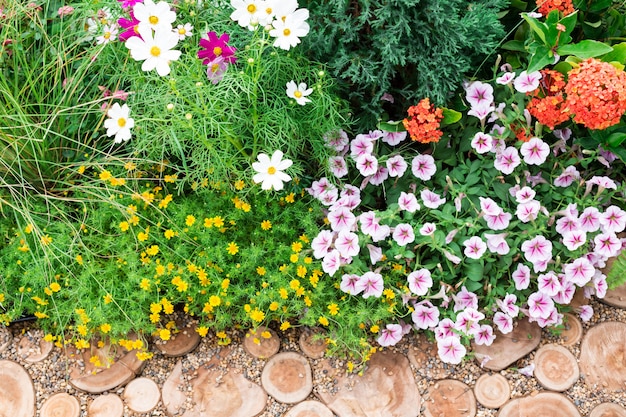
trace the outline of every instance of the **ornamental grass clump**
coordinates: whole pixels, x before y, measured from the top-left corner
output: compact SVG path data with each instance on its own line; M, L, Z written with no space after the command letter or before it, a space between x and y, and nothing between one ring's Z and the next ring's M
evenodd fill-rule
M378 344L392 346L411 330L426 331L435 336L442 361L458 364L466 355L470 343L491 345L497 331L507 335L522 316L542 327L559 326L576 290L602 299L609 285L601 269L609 258L617 256L626 242L617 235L626 229L625 183L613 173L624 169L621 161L605 167L604 151L582 151L568 127L553 131L532 120L533 110L526 110L540 94L553 94L549 86L556 85L555 93L563 87L555 73L513 71L506 65L494 82L473 81L465 84L466 113L456 126L443 127L443 136L429 147L405 140L408 132L376 130L352 138L330 139L328 145L337 152L329 165L335 176L316 179L307 190L325 206L327 225L311 241L314 257L321 260L324 272L333 277L348 299L368 305L384 302L383 293L390 292L395 295L394 321L368 322L379 326ZM587 305L574 309L584 321L589 320L594 311ZM625 85L612 86L617 91Z

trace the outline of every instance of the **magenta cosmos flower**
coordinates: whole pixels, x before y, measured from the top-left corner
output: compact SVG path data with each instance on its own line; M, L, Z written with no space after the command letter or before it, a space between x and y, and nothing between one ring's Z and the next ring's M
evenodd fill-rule
M121 42L124 42L130 38L134 36L139 36L137 28L140 22L134 15L132 9L129 13L129 19L125 18L118 18L118 25L124 30L120 33L118 37Z
M212 31L207 33L207 38L202 38L199 42L200 47L202 48L197 54L198 58L203 60L203 64L206 65L213 61L220 56L226 63L235 63L236 59L235 55L236 48L228 45L229 37L228 33L224 33L218 38L216 32Z

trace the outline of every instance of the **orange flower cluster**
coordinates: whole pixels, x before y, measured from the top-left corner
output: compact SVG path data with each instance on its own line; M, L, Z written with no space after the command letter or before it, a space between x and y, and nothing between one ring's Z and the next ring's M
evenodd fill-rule
M579 67L569 71L569 78L565 90L567 97L565 103L565 111L573 115L575 122L582 124L591 129L603 129L619 123L621 117L626 111L626 74L623 70L619 70L610 64L591 58L581 63Z
M409 117L403 120L403 124L413 141L424 143L438 142L443 133L439 128L441 120L443 119L443 110L434 106L430 102L428 97L420 101L417 105L409 107L408 112Z
M538 12L544 16L548 15L552 10L558 10L565 16L575 12L572 2L572 0L537 0L536 3L538 8Z
M539 87L534 92L530 93L533 97L526 107L533 116L541 123L554 130L555 126L568 120L569 116L568 113L563 111L562 106L565 101L563 90L566 85L564 77L560 72L552 70L541 70L542 76Z

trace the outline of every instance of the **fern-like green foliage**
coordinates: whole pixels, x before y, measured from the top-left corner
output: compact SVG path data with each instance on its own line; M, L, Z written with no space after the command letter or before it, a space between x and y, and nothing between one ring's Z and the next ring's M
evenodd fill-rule
M405 116L406 109L424 97L430 97L432 102L442 106L460 85L464 77L472 76L487 57L495 58L495 48L505 35L497 14L508 5L508 0L392 0L308 0L299 3L310 10L311 32L303 41L313 59L328 63L333 75L343 81L345 94L349 99L359 121L359 130L371 129L379 119L397 120ZM394 102L385 101L385 93L392 94Z
M626 283L626 251L622 251L619 256L615 258L608 268L607 278L607 282L608 286L612 289Z

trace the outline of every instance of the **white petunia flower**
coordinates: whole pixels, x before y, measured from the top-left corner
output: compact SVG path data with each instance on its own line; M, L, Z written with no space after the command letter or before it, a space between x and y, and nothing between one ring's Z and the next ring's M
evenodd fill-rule
M132 58L138 61L144 61L142 65L142 70L147 72L155 69L160 76L164 76L170 74L170 61L176 60L180 57L181 52L177 50L171 50L178 44L178 36L170 30L164 31L157 31L153 34L151 29L144 26L139 28L138 31L140 36L133 36L126 41L125 45L130 51Z
M313 92L313 88L307 88L306 83L301 83L296 85L295 81L291 80L293 81L288 82L286 86L287 87L286 92L287 96L296 100L299 105L304 105L311 100L306 97Z
M269 190L273 188L278 191L283 188L283 182L291 181L291 177L283 172L282 171L288 168L292 165L292 161L288 159L283 159L283 152L277 149L273 154L271 158L266 154L262 153L258 155L258 162L254 162L252 165L253 169L258 173L253 176L253 181L256 183L262 183L261 187L264 190Z
M154 3L153 0L146 0L142 3L137 3L133 9L133 16L139 21L138 28L146 27L156 31L163 30L172 31L172 24L176 18L176 13L170 9L170 5L164 1Z
M134 120L129 117L130 111L129 107L125 104L121 107L118 103L114 103L107 113L108 119L104 121L104 126L107 130L106 134L108 137L115 136L114 141L116 143L129 140L132 137L130 129L134 127Z
M283 19L276 19L273 23L273 29L269 31L269 35L277 39L274 42L273 46L278 47L284 50L288 50L300 43L300 38L306 36L309 32L309 24L305 21L308 17L309 13L307 9L300 9Z

